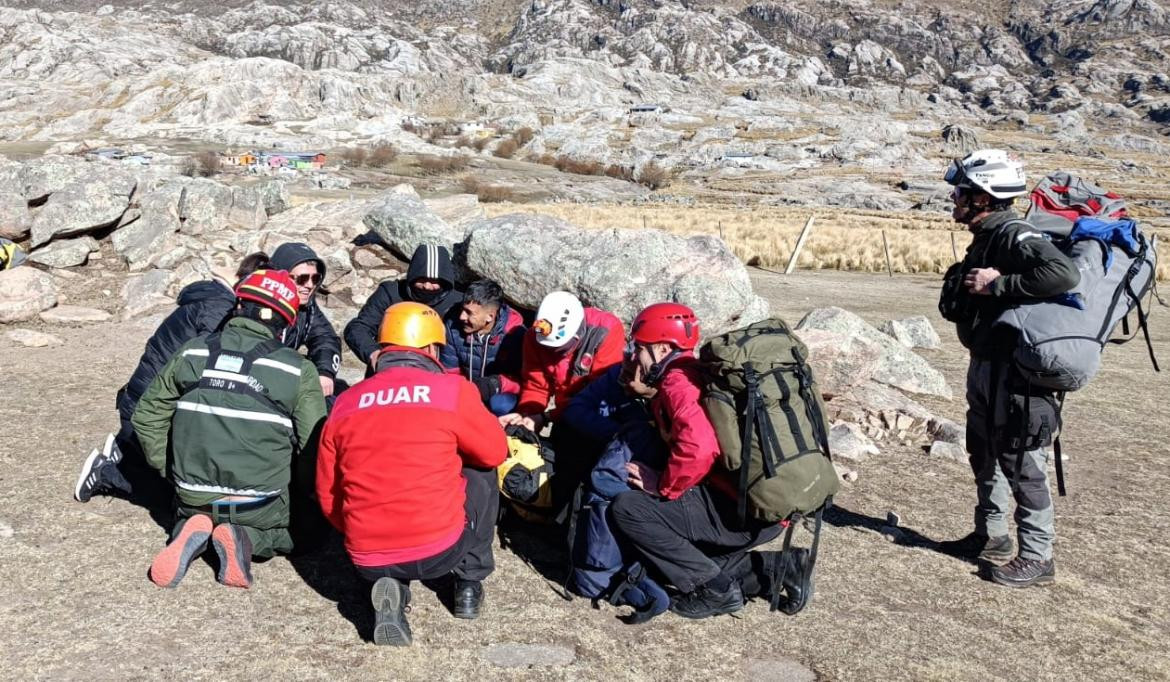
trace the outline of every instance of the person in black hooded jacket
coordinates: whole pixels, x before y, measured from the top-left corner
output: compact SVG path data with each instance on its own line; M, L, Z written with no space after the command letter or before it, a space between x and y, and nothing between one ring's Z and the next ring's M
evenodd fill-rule
M75 500L86 503L95 493L116 492L136 498L151 507L163 482L145 461L131 422L131 418L140 399L156 376L181 346L192 339L218 330L236 306L235 283L215 274L212 279L195 282L183 288L176 299L178 307L165 318L145 345L143 353L128 382L117 391L116 404L121 423L119 432L108 437L102 451L93 450L85 461L74 491ZM235 281L239 281L256 270L268 267L268 255L257 251L243 258L235 273Z
M303 346L307 347L307 357L317 368L323 394L328 398L334 394L335 377L340 365L341 342L330 322L317 305L315 296L326 273L326 265L309 246L303 243L290 242L280 245L273 253L270 260L270 268L288 271L297 285L300 306L294 326L287 329L284 341L285 346L297 350Z
M418 246L413 254L405 279L383 281L366 302L356 317L345 326L344 335L347 345L364 364L370 365L374 353L381 350L377 340L380 326L386 309L395 303L410 301L423 303L436 310L445 321L459 315L464 296L454 288L454 271L448 249L442 246L424 245Z

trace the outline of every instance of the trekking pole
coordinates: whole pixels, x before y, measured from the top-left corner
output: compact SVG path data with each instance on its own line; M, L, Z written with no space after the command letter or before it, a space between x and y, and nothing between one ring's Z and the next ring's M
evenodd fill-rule
M881 231L887 267L889 277L893 277L892 265L888 242L885 230Z

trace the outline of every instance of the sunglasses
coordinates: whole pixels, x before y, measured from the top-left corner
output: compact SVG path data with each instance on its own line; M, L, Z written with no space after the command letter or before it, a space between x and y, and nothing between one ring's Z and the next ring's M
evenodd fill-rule
M291 277L298 286L305 286L311 282L315 286L321 283L322 275L318 273L311 274L302 274Z

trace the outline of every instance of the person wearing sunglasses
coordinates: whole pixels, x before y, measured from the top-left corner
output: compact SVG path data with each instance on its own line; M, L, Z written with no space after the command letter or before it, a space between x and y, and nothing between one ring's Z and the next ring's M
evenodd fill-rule
M939 308L956 327L959 339L972 355L967 376L967 421L966 442L977 491L973 532L962 538L941 544L944 553L999 565L990 570L991 581L1013 588L1053 583L1056 577L1053 557L1054 515L1047 474L1047 449L1051 439L1019 437L1042 417L1034 411L1051 402L1052 394L1026 385L1011 362L1017 338L996 322L1006 308L1023 302L1057 296L1073 289L1081 281L1076 265L1036 228L1013 212L1013 200L1028 193L1021 160L1002 150L987 148L953 161L943 177L952 188L953 219L974 234L963 260L947 273ZM1015 498L1018 554L1008 533L1008 510Z
M317 369L323 394L328 398L335 393L335 378L340 366L341 341L338 335L324 313L318 306L315 297L326 274L326 264L307 244L292 242L280 245L271 255L271 268L288 271L296 285L300 306L295 324L287 329L284 341L287 347L298 350L303 346L307 348L307 356Z

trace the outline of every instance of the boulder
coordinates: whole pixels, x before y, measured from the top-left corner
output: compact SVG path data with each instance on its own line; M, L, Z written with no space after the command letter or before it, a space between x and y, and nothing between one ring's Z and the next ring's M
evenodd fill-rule
M110 313L100 309L68 305L60 305L40 313L40 319L46 323L63 324L93 323L106 321L111 317Z
M424 244L442 245L451 248L464 240L464 230L451 225L434 213L419 197L410 185L400 185L379 197L364 218L364 224L377 235L392 250L404 258L409 258L418 246Z
M534 309L549 291L564 290L576 293L585 304L613 312L628 323L647 304L662 301L678 301L694 308L708 337L765 318L767 305L754 293L746 270L722 240L709 236L682 237L651 229L585 230L548 215L511 214L473 224L466 251L466 267L477 275L497 281L515 304Z
M227 217L233 206L233 193L231 188L207 179L194 179L185 185L180 192L178 207L178 217L180 221L180 231L185 234L196 236L215 232L222 228L227 221Z
M122 289L121 293L124 303L122 319L131 319L162 305L168 305L173 301L165 294L175 274L167 270L155 269L144 274L133 277L127 280Z
M98 242L90 236L84 236L79 238L52 242L48 245L31 253L28 260L55 268L66 268L85 264L90 254L99 248Z
M875 373L882 351L878 344L856 335L849 336L817 329L800 329L794 334L805 344L809 352L809 361L823 396L829 398L847 393L851 387L870 380Z
M25 329L16 329L6 333L8 339L24 347L35 348L64 345L64 341L58 337L51 334Z
M141 270L148 266L151 258L157 254L167 237L180 229L179 206L184 187L178 183L167 183L143 195L136 202L112 236L113 249L127 264L131 270Z
M943 127L941 134L944 145L944 151L955 156L963 156L982 147L976 131L968 127L957 124L950 124Z
M31 224L31 238L30 245L34 248L55 238L81 234L116 224L127 210L135 187L134 179L114 174L88 179L84 182L68 186L52 194L46 204L34 212Z
M0 238L15 240L23 239L28 234L31 223L31 217L27 206L27 202L22 195L12 192L0 192Z
M964 446L944 441L934 441L931 445L928 452L929 456L967 463L968 459L968 454Z
M38 313L55 305L57 301L56 285L48 274L29 266L22 266L0 272L0 323L18 322L35 318Z
M283 212L291 208L291 196L286 182L278 179L273 179L259 183L255 188L265 209L266 215L270 217Z
M830 427L829 440L830 450L834 458L842 458L852 460L864 460L867 456L880 454L878 448L866 434L861 425L849 422L837 422Z
M236 186L231 188L232 196L232 204L226 219L227 224L246 230L255 230L263 226L267 220L267 213L264 195L258 186L250 186L246 187Z
M486 214L476 195L472 194L457 194L423 201L425 205L440 218L450 225L460 227L477 221L486 219Z
M884 323L879 327L880 331L892 337L907 348L937 349L941 347L941 339L926 316L915 316L898 320L891 320Z
M837 307L814 309L797 325L798 329L817 329L836 333L846 337L859 336L878 345L882 351L873 375L874 380L911 392L951 398L952 394L944 376L921 358L888 335L883 333L853 313Z
M113 169L109 164L92 164L78 157L50 155L36 158L7 169L0 179L0 191L15 192L22 195L28 202L38 202L73 185L83 184Z

